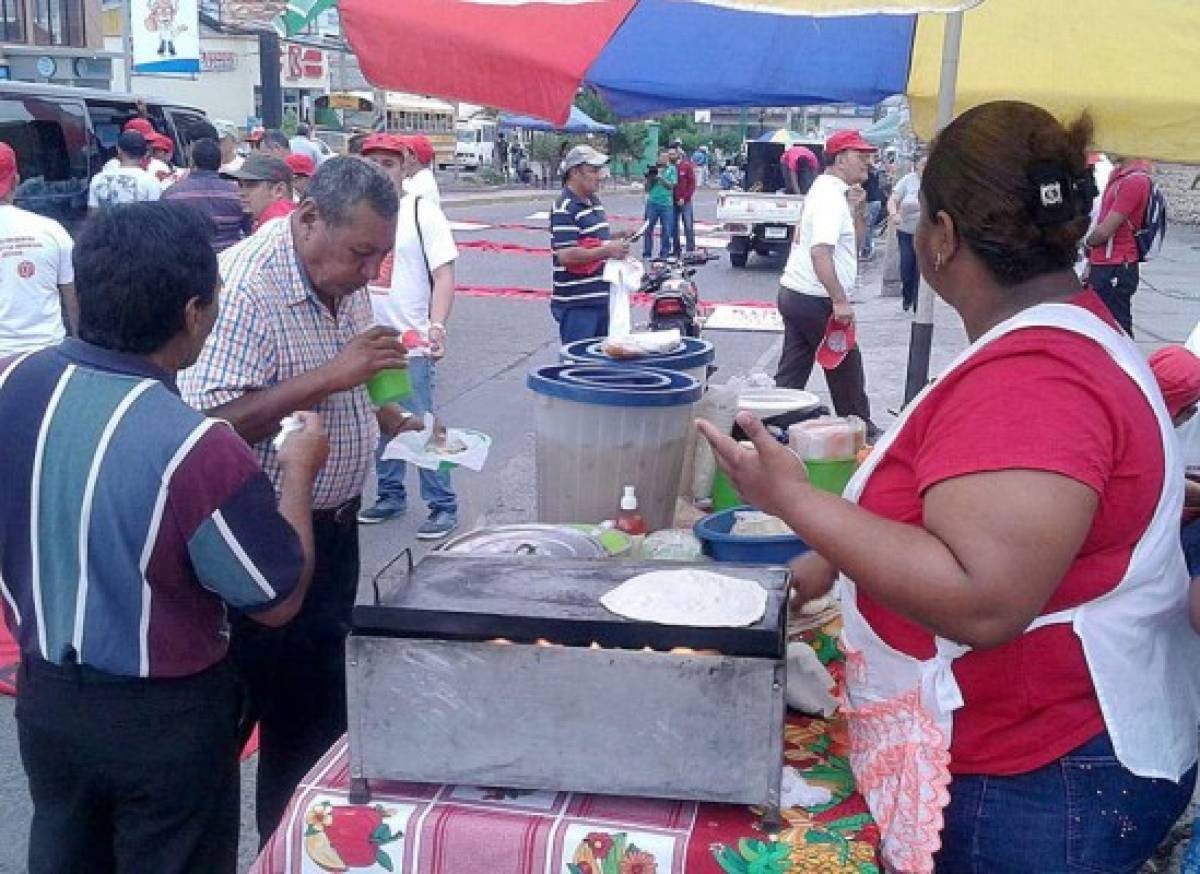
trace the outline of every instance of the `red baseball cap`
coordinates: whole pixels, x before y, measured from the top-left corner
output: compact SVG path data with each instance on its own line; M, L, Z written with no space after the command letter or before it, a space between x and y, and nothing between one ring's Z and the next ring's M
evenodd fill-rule
M141 117L135 117L127 121L123 127L123 131L136 131L140 133L145 137L149 138L156 133L155 129L149 120Z
M310 177L314 175L316 171L316 164L310 156L293 153L288 155L284 160L296 176L305 176Z
M424 165L429 165L435 160L435 150L430 140L425 135L419 134L415 135L407 136L403 138L410 149L419 161Z
M827 139L825 147L825 154L828 159L841 152L849 150L868 152L876 152L878 148L865 140L857 130L842 130L834 133Z
M824 336L816 354L816 360L824 370L832 370L839 366L856 344L856 336L854 322L843 323L831 316L828 321Z
M148 145L151 149L167 151L170 155L174 153L174 143L170 138L164 135L156 133L152 133L146 136L146 140Z
M17 180L17 160L14 150L6 143L0 141L0 197L6 197L12 190Z
M364 156L372 152L387 152L402 155L408 152L415 152L413 145L408 142L409 138L399 135L383 133L373 133L364 140L361 152Z

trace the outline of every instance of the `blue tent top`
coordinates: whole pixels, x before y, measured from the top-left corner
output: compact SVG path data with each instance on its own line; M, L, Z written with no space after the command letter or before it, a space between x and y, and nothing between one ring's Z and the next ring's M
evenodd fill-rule
M559 131L569 133L592 133L607 134L616 131L613 126L597 122L577 107L572 106L569 119L565 125L558 126L548 121L528 116L505 113L501 114L499 124L502 129L518 128L535 131Z

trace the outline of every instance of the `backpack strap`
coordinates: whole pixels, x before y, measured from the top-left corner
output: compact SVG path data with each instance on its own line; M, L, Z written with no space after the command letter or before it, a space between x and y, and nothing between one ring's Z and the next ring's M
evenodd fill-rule
M1128 179L1136 175L1144 176L1149 180L1151 187L1150 195L1148 196L1146 207L1148 210L1153 194L1153 188L1154 184L1152 176L1143 170L1136 169L1122 175L1115 183L1114 198L1122 183ZM1111 259L1115 240L1115 232L1109 239L1106 244L1105 257ZM1136 243L1136 235L1139 229L1132 223L1131 217L1125 215L1125 222L1129 227L1131 234L1135 234L1135 245Z
M434 287L434 282L425 245L419 214L419 206L422 199L422 195L418 195L415 199L414 204L414 221L416 228L419 244L425 266L430 289L431 297Z

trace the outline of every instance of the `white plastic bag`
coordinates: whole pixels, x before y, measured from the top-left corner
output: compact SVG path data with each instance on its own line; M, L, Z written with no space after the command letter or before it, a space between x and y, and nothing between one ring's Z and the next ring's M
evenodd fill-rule
M631 298L640 286L644 271L640 262L632 258L625 259L610 259L605 264L603 276L610 284L609 303L609 338L626 337L632 332Z

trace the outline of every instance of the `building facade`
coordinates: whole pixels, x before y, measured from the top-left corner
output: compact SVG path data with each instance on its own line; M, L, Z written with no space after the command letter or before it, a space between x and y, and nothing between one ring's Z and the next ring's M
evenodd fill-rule
M0 0L0 79L49 83L58 85L109 88L111 82L112 52L106 51L101 0Z

